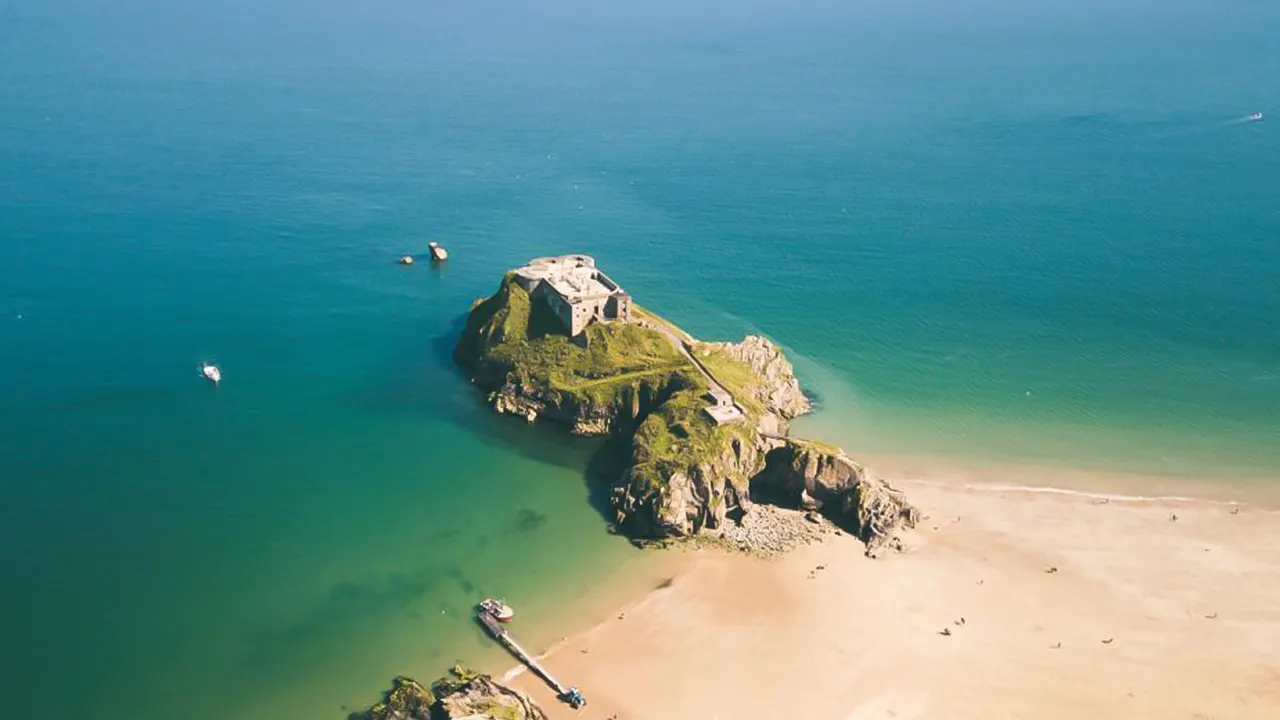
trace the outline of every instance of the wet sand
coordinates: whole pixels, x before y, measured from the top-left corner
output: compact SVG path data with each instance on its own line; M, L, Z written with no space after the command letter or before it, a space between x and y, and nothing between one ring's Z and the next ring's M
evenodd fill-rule
M533 694L554 719L807 718L854 720L877 718L1280 718L1280 512L1267 505L1241 505L1206 499L1131 499L911 480L896 482L928 517L910 537L909 552L873 561L862 556L862 545L845 534L769 562L712 551L692 552L667 587L656 588L550 651L545 662L564 681L581 687L591 703L581 713L570 710L527 673L512 676L512 684Z

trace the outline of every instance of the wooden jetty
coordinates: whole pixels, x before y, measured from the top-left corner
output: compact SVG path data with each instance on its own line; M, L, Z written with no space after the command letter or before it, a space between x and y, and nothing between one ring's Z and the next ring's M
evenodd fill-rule
M528 653L502 625L489 612L481 611L477 613L480 621L492 636L503 645L515 656L548 684L556 693L557 697L563 699L570 696L573 689L562 685L532 654Z

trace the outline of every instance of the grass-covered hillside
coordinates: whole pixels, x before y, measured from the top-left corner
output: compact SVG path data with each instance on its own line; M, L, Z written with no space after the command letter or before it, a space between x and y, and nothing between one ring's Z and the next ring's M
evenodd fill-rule
M605 406L628 402L634 397L653 397L654 393L692 386L699 379L695 368L661 332L632 324L615 323L590 325L584 333L585 341L575 342L565 335L552 312L542 302L535 302L519 284L507 276L497 293L474 306L457 350L457 359L481 385L499 387L509 375L522 385L555 397L571 399L581 405Z
M748 365L732 358L716 347L699 343L672 323L644 309L636 309L637 322L593 324L576 341L566 336L551 310L508 276L494 295L474 305L455 355L477 384L493 392L490 399L497 411L562 421L584 434L631 431L631 468L615 501L621 522L640 515L638 534L661 535L660 527L680 527L679 508L689 506L673 497L695 493L699 519L719 510L727 482L735 485L730 497L745 497L748 478L762 463L754 442L758 418L769 411L759 399L760 379ZM717 427L705 412L710 383L703 371L673 342L672 335L689 344L706 370L733 395L748 416L744 421ZM672 483L676 477L683 478L678 489ZM689 481L703 488L691 491Z
M731 449L735 438L749 443L754 425L742 422L724 426L713 425L702 410L707 404L702 395L705 391L705 385L695 389L684 390L674 394L650 414L637 429L633 443L633 462L631 473L632 480L652 490L660 489L675 473L687 473L697 465L717 465Z
M746 364L730 357L718 349L708 344L696 344L693 349L699 360L715 379L720 384L732 395L737 403L747 415L761 416L769 411L764 402L759 399L763 392L761 378Z

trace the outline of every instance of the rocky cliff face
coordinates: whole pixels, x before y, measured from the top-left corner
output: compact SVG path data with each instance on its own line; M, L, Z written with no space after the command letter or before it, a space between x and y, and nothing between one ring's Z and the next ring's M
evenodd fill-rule
M715 376L745 407L749 416L739 425L711 428L690 421L687 413L669 412L670 407L659 408L658 418L647 419L634 435L632 463L613 490L613 502L620 524L636 537L679 537L723 528L727 518L740 517L751 510L750 481L765 468L765 454L774 443L765 436L785 432L787 420L809 410L809 403L801 391L792 366L780 349L763 337L750 335L740 343L698 343L692 350ZM675 462L653 462L654 447L676 447ZM726 366L714 353L740 366ZM691 413L701 421L696 404Z
M758 378L758 382L746 390L768 408L770 412L787 419L797 417L811 411L811 404L802 391L792 365L780 349L765 337L749 334L741 343L705 343L705 347L720 351L730 358L747 365Z
M764 469L753 482L752 490L758 496L788 507L821 512L838 524L859 537L867 546L867 554L874 557L886 549L902 549L900 532L915 527L919 519L919 512L907 502L904 495L843 454L839 449L798 440L789 440L767 454Z
M410 678L397 677L382 703L377 704L364 713L351 716L363 720L547 720L545 713L526 695L495 682L489 676L468 673L456 667L452 677L437 681L430 690Z
M489 393L488 398L491 407L496 413L520 416L531 423L541 419L547 420L568 426L572 434L584 436L607 436L618 424L621 409L614 403L598 405L581 402L579 398L566 394L550 392L540 388L523 384L513 375L508 375L500 387Z
M627 529L632 536L647 538L681 537L723 527L730 517L748 511L750 504L750 481L764 466L763 444L749 433L733 436L717 447L717 451L689 464L653 466L644 460L648 453L647 439L638 433L633 442L633 462L612 490L612 502L616 512L618 525Z
M450 688L439 700L440 718L451 720L547 720L545 713L526 695L495 682L488 675L480 675Z

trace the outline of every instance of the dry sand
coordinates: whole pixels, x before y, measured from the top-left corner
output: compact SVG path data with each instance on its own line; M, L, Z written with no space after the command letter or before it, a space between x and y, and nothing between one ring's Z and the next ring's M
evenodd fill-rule
M591 703L584 711L572 712L527 672L511 680L557 718L636 720L950 718L1280 718L1280 511L1204 500L1107 500L1074 494L969 487L913 481L897 483L929 517L912 536L910 552L870 561L855 539L843 535L769 562L708 551L693 553L668 587L655 590L549 653L545 662L562 680L581 686Z

